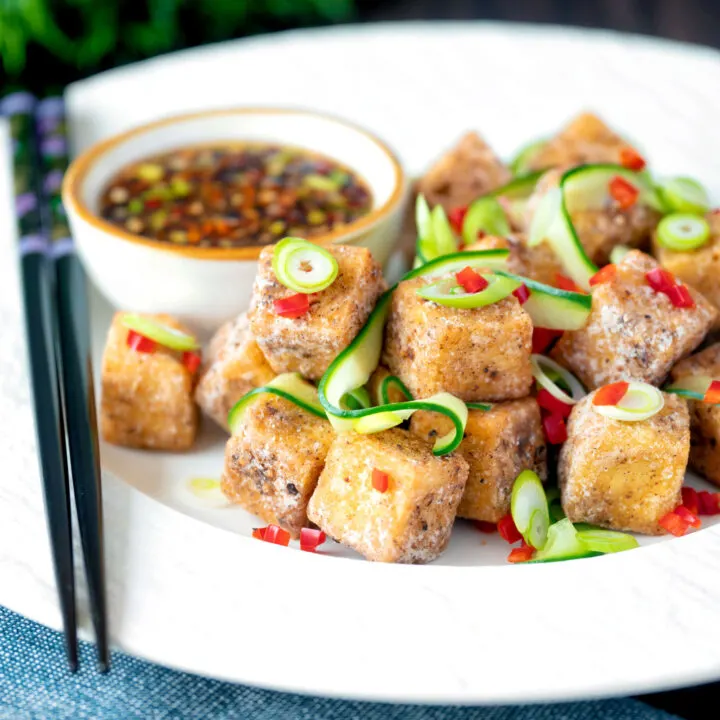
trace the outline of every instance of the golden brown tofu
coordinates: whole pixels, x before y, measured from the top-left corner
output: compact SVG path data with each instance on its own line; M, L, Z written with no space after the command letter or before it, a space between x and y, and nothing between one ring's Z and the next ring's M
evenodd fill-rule
M558 167L567 168L583 164L609 163L616 164L621 163L621 149L632 147L593 113L583 113L575 118L532 157L529 166L535 170Z
M267 362L250 331L247 316L243 313L238 318L223 325L213 337L210 343L208 360L200 376L195 393L196 401L203 411L223 428L228 429L227 420L228 412L239 399L252 389L266 384L274 378L275 374Z
M128 331L121 322L125 313L120 312L115 314L109 330L102 361L102 393L100 415L101 434L107 442L121 446L162 450L185 450L191 447L195 439L198 426L198 412L193 400L194 377L182 363L181 356L160 346L152 353L139 352L130 348L127 343ZM187 333L190 331L169 315L160 314L148 317L171 328Z
M605 208L572 212L571 218L578 237L588 256L594 263L601 265L608 264L612 249L619 245L642 249L647 247L661 217L660 213L645 205L635 204L626 210L621 209L616 203L609 203ZM526 210L526 221L529 225L542 197L552 188L557 186L563 174L561 170L551 170L542 177L528 203Z
M380 266L367 248L341 245L326 247L338 261L339 274L331 286L313 296L309 310L299 318L281 317L274 309L273 301L296 294L278 281L272 268L273 246L264 247L260 256L249 316L252 334L275 373L298 372L307 379L319 380L337 355L349 345L366 321L385 285Z
M429 283L422 277L400 283L394 292L385 335L384 357L386 366L404 382L415 398L424 398L442 391L448 392L465 401L502 400L527 396L533 380L530 359L532 335L532 322L515 297L511 296L488 306L474 309L460 309L448 307L420 298L416 293L416 289Z
M665 406L658 414L644 421L626 422L607 418L596 411L592 404L593 392L574 406L567 426L568 438L561 450L558 471L563 510L572 522L585 522L616 530L655 535L665 532L657 525L660 519L681 504L681 493L690 447L689 415L686 402L676 395L664 394Z
M690 409L691 425L691 437L690 466L708 480L720 486L720 406L698 401L689 400L688 404ZM720 343L716 343L702 351L678 363L671 372L673 382L688 376L708 376L715 380L720 380Z
M308 508L308 518L331 537L374 561L408 563L427 563L438 557L447 546L458 506L467 480L468 468L466 461L457 453L435 457L430 443L405 430L395 428L371 435L345 434L336 436L327 457L325 466ZM389 475L387 488L383 493L373 486L373 469Z
M511 179L511 173L479 135L474 132L469 132L431 167L418 183L418 192L424 195L430 206L441 205L448 211L456 207L466 205L481 196L506 184Z
M300 531L307 523L307 506L324 465L326 455L335 435L328 421L307 412L288 400L269 394L262 394L248 408L240 426L229 439L226 446L225 463L221 481L222 490L231 502L236 503L265 522L280 525L295 538L299 537Z
M557 274L566 272L549 244L543 242L533 247L527 246L525 235L517 235L505 238L487 236L466 247L465 250L509 249L508 266L509 271L555 287Z
M463 439L457 451L465 458L469 466L469 474L464 494L458 509L458 516L495 523L510 511L510 499L513 483L522 470L528 469L534 471L545 481L547 474L546 448L539 407L533 397L495 404L487 411L470 409ZM410 430L433 443L436 436L442 436L452 429L452 422L446 417L437 413L419 411L412 416Z
M575 373L590 390L615 381L632 379L660 385L678 360L690 353L700 344L715 320L717 311L699 292L689 289L696 306L692 308L675 308L666 295L655 291L647 282L645 274L659 265L649 256L636 250L628 253L617 266L616 277L612 280L595 286L592 291L592 311L585 327L579 330L565 332L552 351L552 357Z
M683 252L678 252L662 247L654 237L653 246L654 255L661 265L685 283L692 286L706 297L716 308L720 309L720 213L712 212L706 216L711 228L711 237L705 245L693 251ZM720 330L720 312L714 327Z

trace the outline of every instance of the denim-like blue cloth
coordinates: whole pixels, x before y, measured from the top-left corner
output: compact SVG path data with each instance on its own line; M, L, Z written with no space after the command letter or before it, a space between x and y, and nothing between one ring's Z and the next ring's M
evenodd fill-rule
M94 649L89 643L81 643L81 669L74 677L66 670L62 637L59 633L0 607L0 720L670 720L671 716L634 700L615 700L557 705L515 707L467 708L397 705L343 701L293 695L230 684L174 671L115 652L111 672L103 677L94 671Z

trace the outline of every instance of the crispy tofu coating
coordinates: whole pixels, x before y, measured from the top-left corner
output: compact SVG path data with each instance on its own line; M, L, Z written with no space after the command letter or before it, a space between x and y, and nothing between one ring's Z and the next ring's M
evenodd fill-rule
M230 501L238 504L267 523L277 524L287 530L293 538L298 538L301 530L307 524L307 506L324 465L326 455L335 435L328 421L307 412L288 400L269 394L262 394L247 410L240 426L227 442L221 484L222 490Z
M706 217L711 227L711 237L705 245L695 250L686 252L678 252L662 247L655 237L653 243L653 252L659 263L685 283L693 287L705 296L716 308L720 309L720 214L711 211ZM714 329L720 329L720 312L715 323Z
M423 194L430 205L442 205L447 212L455 207L467 205L477 198L506 184L511 179L511 173L481 137L476 132L469 132L431 167L418 183L418 192Z
M415 398L424 398L439 392L448 392L465 401L504 400L527 396L533 379L530 360L532 336L532 322L515 297L510 296L496 303L476 309L461 309L446 307L419 297L415 290L428 282L421 277L400 283L394 292L385 335L384 357L386 366L403 381Z
M102 437L109 443L129 447L162 450L185 450L191 447L195 439L198 426L198 412L193 400L194 378L182 362L180 354L158 347L154 353L138 352L127 346L128 331L121 322L125 313L117 312L114 317L109 330L102 361L102 393L100 413L100 426ZM147 316L169 327L187 333L191 332L169 315L160 314Z
M513 483L522 470L528 469L534 471L544 480L547 476L546 448L538 405L534 398L528 397L523 399L497 403L488 411L470 409L464 437L457 451L464 457L469 466L468 480L458 511L459 517L492 522L497 522L510 511L510 499ZM410 430L430 441L450 431L453 423L446 417L437 413L419 411L412 416Z
M510 253L508 260L508 271L524 276L555 287L557 274L565 272L555 253L547 243L543 242L538 245L530 247L526 243L526 237L520 234L515 236L504 238L492 236L487 236L466 247L465 250L508 249Z
M611 163L616 164L620 163L622 149L631 146L612 130L598 117L591 113L583 113L575 118L531 158L530 167L535 170L558 167L567 168L583 164Z
M720 406L698 401L689 400L688 404L690 409L691 423L691 437L690 466L708 480L720 486ZM671 373L674 382L688 376L708 376L714 379L720 379L720 342L676 364Z
M248 315L252 334L275 373L296 372L311 380L319 380L337 355L349 345L366 321L385 285L380 266L366 248L341 245L326 247L338 261L339 274L331 286L313 296L309 311L298 318L283 317L274 312L273 301L296 294L278 282L272 268L273 246L264 247L260 255L258 270Z
M635 204L625 211L615 203L609 203L605 208L588 210L572 213L571 218L578 237L589 258L598 265L608 264L612 249L620 244L633 248L646 248L661 218L660 213L645 205ZM553 187L557 187L563 174L563 170L552 170L544 174L528 202L526 210L526 221L529 225L542 197Z
M395 428L371 435L345 434L337 436L331 447L317 487L308 507L308 518L330 536L374 561L407 563L427 563L438 557L448 544L453 524L468 475L468 464L458 453L437 457L432 454L432 444L405 430ZM389 475L387 490L383 493L373 487L373 472L374 468Z
M208 360L201 373L195 393L196 401L203 411L219 425L228 430L227 420L228 412L239 399L252 389L266 384L276 376L257 344L249 328L249 322L246 315L242 314L238 318L223 325L213 337L210 343Z
M592 403L593 393L574 406L568 424L568 439L561 449L558 472L563 510L572 522L585 522L616 530L654 535L663 533L657 522L681 503L681 492L690 446L689 415L686 402L676 395L664 394L665 407L653 417L640 422L625 422L606 418L594 409Z
M617 266L616 278L594 287L592 293L592 310L586 326L578 331L567 331L552 350L552 357L575 373L590 390L615 381L633 379L660 386L676 362L693 351L701 342L715 320L717 311L700 293L690 288L690 292L695 302L695 308L676 308L664 294L656 292L646 281L645 274L658 266L654 259L638 251L631 251Z

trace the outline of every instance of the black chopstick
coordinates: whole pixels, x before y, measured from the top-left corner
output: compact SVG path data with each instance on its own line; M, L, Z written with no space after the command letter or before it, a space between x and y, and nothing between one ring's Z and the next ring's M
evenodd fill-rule
M68 155L64 107L61 97L52 97L41 101L36 107L36 124L40 145L40 159L43 177L42 204L44 224L51 239L49 256L54 267L56 284L56 311L59 334L59 350L69 461L89 595L91 615L96 638L98 665L101 672L108 671L110 660L108 638L104 562L101 481L95 401L93 381L86 281L83 269L75 253L60 194L62 178L68 164Z
M43 232L38 195L40 184L37 161L33 114L36 100L26 93L15 93L0 100L0 113L9 119L12 143L13 171L24 313L37 442L43 483L47 521L65 639L67 659L73 673L78 665L77 630L71 520L62 410L60 401L59 380L54 350L57 335L52 309L53 303L52 269L47 260L49 240Z

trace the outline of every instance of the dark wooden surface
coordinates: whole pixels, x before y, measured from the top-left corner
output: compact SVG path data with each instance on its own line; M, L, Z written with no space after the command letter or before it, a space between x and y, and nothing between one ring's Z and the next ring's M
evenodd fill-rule
M361 18L366 21L384 21L418 19L486 19L525 22L563 24L609 29L653 35L720 47L720 0L360 0ZM720 717L720 682L694 688L643 696L638 699L687 720L707 720Z

